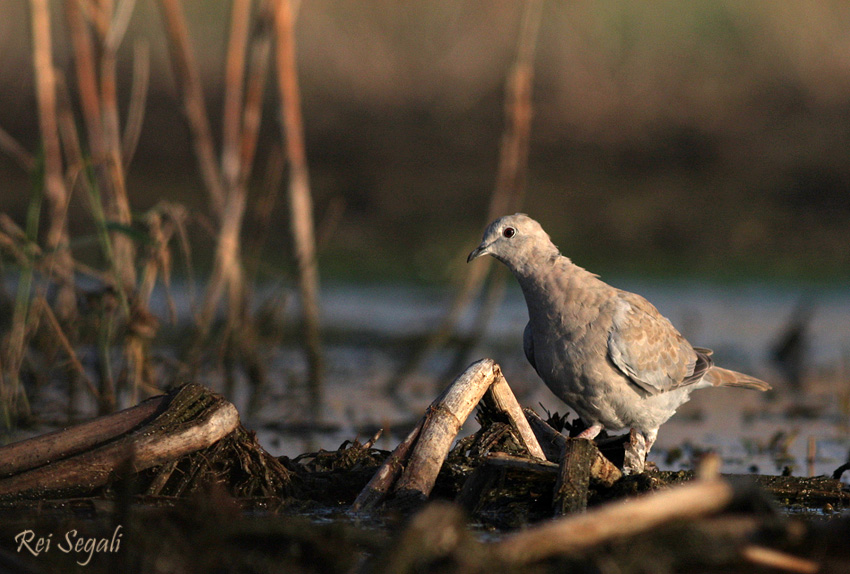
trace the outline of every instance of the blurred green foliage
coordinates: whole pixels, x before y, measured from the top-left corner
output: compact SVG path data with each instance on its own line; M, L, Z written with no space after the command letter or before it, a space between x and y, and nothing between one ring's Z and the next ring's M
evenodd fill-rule
M592 270L634 274L664 274L727 278L847 280L850 276L850 161L850 4L838 1L765 2L605 0L547 3L538 49L528 190L524 210L542 221L566 255ZM425 2L311 0L300 5L298 47L309 158L319 226L335 203L345 208L321 252L323 276L338 279L446 282L463 272L463 255L479 239L494 178L503 120L504 79L513 56L522 3L444 0ZM163 198L187 204L200 216L209 214L166 58L165 40L154 2L139 2L119 61L128 82L133 42L143 37L151 44L152 84L143 132L128 181L134 209L141 212ZM0 4L0 124L32 150L37 148L37 124L24 2ZM229 3L184 2L213 117L219 113ZM29 202L27 175L0 156L0 209L22 222ZM261 268L268 275L287 271L287 222L281 193ZM275 113L265 117L259 170L280 135ZM72 206L72 234L90 232L81 197ZM68 42L57 25L57 65L70 71ZM198 263L212 241L197 222ZM253 192L264 193L259 175ZM54 17L63 18L57 2Z

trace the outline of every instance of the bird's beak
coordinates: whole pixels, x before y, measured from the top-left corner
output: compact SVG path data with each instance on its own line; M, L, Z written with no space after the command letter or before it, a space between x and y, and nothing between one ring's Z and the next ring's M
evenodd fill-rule
M470 253L467 259L467 263L471 262L474 259L481 256L489 253L489 249L490 245L482 243Z

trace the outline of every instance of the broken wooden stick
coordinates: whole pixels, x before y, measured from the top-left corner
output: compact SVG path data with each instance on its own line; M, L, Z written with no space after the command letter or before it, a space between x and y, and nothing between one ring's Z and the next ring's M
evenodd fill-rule
M404 467L404 463L407 458L411 448L421 432L423 426L428 419L427 415L421 419L417 425L395 449L359 494L353 503L351 510L355 512L373 510L382 502Z
M547 458L517 400L500 369L496 366L495 379L485 394L484 399L492 404L499 410L505 413L511 426L528 451L530 456L545 461Z
M437 476L461 427L477 404L487 395L489 402L504 413L519 439L533 457L545 460L544 453L526 420L498 365L491 359L482 359L471 364L428 408L421 422L395 450L360 493L352 506L352 511L367 510L377 507L392 491L400 499L423 500L428 497L436 481Z
M139 472L210 446L236 429L239 424L239 416L235 407L222 397L197 384L190 384L182 387L168 398L168 408L146 424L122 436L116 437L113 432L122 425L102 421L100 426L90 426L86 433L91 433L93 428L105 428L110 430L103 441L95 441L96 437L90 436L88 441L96 443L94 447L54 462L19 472L0 481L0 497L42 498L86 493L128 474ZM104 418L118 417L123 424L139 415L140 411L131 417L118 413ZM67 444L69 439L54 437L55 444ZM22 448L9 445L10 453ZM8 453L0 451L4 461Z
M565 442L562 453L558 476L554 489L553 502L556 516L586 511L592 464L599 452L591 440L585 439L572 439Z
M524 564L536 562L557 555L573 555L590 547L618 537L638 534L675 520L692 518L717 512L725 508L733 499L734 489L727 481L719 480L699 480L680 486L626 501L610 503L586 514L576 515L540 525L507 537L494 545L494 552L498 558L513 564Z

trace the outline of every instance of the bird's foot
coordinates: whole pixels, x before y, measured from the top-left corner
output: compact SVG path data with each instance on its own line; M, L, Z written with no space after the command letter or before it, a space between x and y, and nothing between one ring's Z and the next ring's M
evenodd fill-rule
M593 439L602 431L603 427L600 423L595 423L577 435L575 438Z

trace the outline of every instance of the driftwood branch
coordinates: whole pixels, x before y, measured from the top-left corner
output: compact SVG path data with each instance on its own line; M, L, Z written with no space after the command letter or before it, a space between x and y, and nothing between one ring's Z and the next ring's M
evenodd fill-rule
M634 535L673 521L707 515L724 509L733 499L734 491L730 484L723 480L693 481L685 485L623 502L610 503L591 513L572 516L538 526L507 537L493 548L497 557L511 564L533 563L556 555L574 555L590 547L619 537Z
M86 493L124 476L157 466L212 445L236 429L240 423L238 413L231 403L198 385L190 384L183 387L171 396L148 401L137 407L99 419L62 433L37 438L0 448L0 467L14 474L0 480L0 497L42 498ZM36 451L29 458L30 467L16 459L28 450ZM166 400L169 406L165 411L160 410Z

